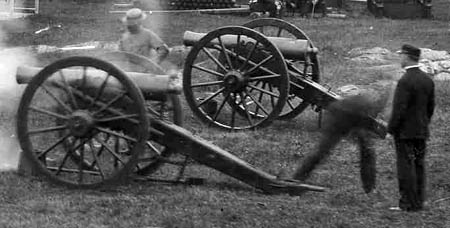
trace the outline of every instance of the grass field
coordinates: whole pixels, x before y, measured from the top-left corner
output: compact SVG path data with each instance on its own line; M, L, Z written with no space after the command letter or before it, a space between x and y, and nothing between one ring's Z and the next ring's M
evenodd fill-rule
M152 183L131 183L107 190L74 190L53 185L35 178L18 176L15 172L0 172L0 227L195 227L396 227L450 227L450 172L448 168L450 163L448 133L449 106L445 103L448 92L446 85L437 85L437 93L440 97L432 124L427 160L429 209L415 213L391 212L386 208L396 206L398 197L394 150L391 142L384 140L376 140L377 162L377 191L368 195L363 192L359 178L358 153L356 146L348 139L340 143L328 160L315 171L309 182L329 188L325 193L308 192L298 198L285 195L265 195L244 184L210 169L195 165L188 168L188 174L208 179L206 185L200 186L168 185ZM433 11L436 20L400 20L378 19L368 16L358 18L336 19L328 18L310 19L287 17L287 21L292 22L306 32L320 50L322 81L334 88L350 83L368 83L381 79L370 74L361 75L354 72L354 66L346 60L349 50L358 47L369 48L378 46L396 51L403 43L412 43L420 47L450 51L450 3L446 0L435 0ZM205 127L193 116L185 104L185 127L211 142L270 173L277 175L290 175L305 155L314 150L318 139L317 116L309 111L288 122L276 121L269 127L255 131L231 133ZM108 15L109 5L86 4L63 12L58 15L42 15L0 23L3 31L2 41L5 46L51 45L60 46L91 41L113 41L118 39L121 27L117 20L121 15ZM225 15L183 14L159 15L154 13L148 20L149 26L157 31L170 46L181 45L183 32L187 30L206 32L221 26L242 24L248 21L247 17ZM0 129L5 132L14 132L14 113L0 109ZM47 33L33 33L49 25L61 24L61 28Z

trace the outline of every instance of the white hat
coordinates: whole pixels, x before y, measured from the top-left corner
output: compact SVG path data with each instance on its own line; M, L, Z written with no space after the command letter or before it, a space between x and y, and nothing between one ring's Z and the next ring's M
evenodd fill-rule
M140 24L147 16L141 9L137 8L132 8L126 12L126 16L121 19L123 23L124 23L127 25L133 25Z

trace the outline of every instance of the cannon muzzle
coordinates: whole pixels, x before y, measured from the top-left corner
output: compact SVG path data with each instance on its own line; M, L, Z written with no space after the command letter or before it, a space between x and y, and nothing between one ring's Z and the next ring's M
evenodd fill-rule
M182 89L180 76L176 72L166 75L157 75L146 73L130 72L126 72L127 76L131 78L141 90L142 94L164 94L171 93L180 94ZM26 84L30 82L34 76L38 74L42 69L42 68L26 66L18 66L16 74L16 80L18 84ZM107 75L102 71L91 69L86 69L86 86L90 88L100 88ZM76 85L81 82L84 72L82 68L72 68L68 69L62 69L61 73L65 76L66 80L69 85ZM112 79L107 82L106 88L115 89L120 89L121 85L116 79ZM63 79L59 77L50 77L51 82L59 82Z
M290 59L304 59L305 55L318 52L317 48L312 47L308 40L300 39L296 39L281 37L266 37L271 42L278 48L285 58ZM208 34L204 33L198 33L190 31L185 31L183 38L184 45L189 46L194 46L202 38ZM225 47L233 47L237 46L238 38L236 35L225 35L220 37ZM240 39L240 45L244 44L245 45L249 43L255 43L255 40L248 37L242 36ZM218 40L215 39L211 41L207 47L213 47L220 44Z

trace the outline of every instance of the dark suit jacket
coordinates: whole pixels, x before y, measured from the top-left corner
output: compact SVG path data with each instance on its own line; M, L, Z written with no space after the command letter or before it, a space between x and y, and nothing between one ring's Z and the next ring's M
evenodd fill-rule
M429 137L429 126L430 120L433 114L435 104L434 99L434 82L429 76L418 68L409 68L399 81L395 91L392 114L388 126L388 132L398 139L425 139Z

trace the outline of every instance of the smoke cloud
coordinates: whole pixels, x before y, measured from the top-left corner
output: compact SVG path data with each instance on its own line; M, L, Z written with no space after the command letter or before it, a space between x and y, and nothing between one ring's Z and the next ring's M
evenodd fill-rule
M6 170L17 169L20 149L15 132L15 117L20 99L25 86L17 84L15 78L16 68L21 65L32 65L36 62L27 48L21 47L7 47L4 43L6 33L2 27L0 30L0 40L2 41L0 44L0 171Z

